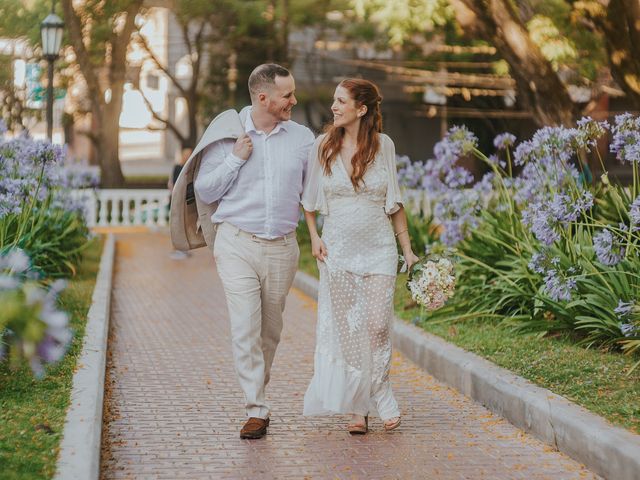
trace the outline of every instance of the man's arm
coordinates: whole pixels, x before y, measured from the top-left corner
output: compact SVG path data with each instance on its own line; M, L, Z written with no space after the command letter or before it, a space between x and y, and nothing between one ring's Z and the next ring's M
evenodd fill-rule
M239 147L239 143L246 142L243 135L235 144L232 152L229 152L228 145L221 141L215 143L205 148L203 152L203 158L200 169L194 184L194 188L199 197L206 203L212 203L221 199L231 186L236 179L240 169L250 154L250 149L243 148Z

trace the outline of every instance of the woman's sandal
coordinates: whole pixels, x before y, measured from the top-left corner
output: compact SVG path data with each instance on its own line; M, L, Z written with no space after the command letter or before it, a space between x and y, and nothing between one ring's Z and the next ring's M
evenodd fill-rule
M349 433L352 435L357 435L366 434L368 431L368 415L364 417L364 424L348 424L347 428Z
M401 418L399 417L395 417L383 422L384 427L385 431L389 432L394 430L400 426L401 422Z

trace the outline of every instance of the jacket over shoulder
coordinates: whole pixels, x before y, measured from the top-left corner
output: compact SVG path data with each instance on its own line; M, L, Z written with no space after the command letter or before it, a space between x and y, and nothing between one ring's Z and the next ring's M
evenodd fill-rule
M211 221L211 217L217 208L219 202L207 203L200 199L194 188L194 183L199 171L204 149L214 142L225 139L237 139L244 131L244 121L249 110L248 106L239 113L234 110L228 110L221 113L212 120L189 158L185 164L174 186L171 197L170 228L171 240L175 249L185 251L206 246L212 248L215 237L215 231Z

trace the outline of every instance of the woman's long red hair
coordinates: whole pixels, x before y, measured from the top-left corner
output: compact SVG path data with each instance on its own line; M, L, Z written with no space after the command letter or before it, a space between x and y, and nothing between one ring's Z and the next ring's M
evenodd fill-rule
M358 190L366 171L373 162L380 147L380 141L378 133L382 132L382 119L380 111L380 103L382 99L377 86L368 80L353 78L348 78L338 84L347 90L358 108L364 104L367 108L366 113L362 116L357 139L357 149L351 160L353 170L351 179L354 189ZM337 156L340 151L345 132L344 128L329 124L325 130L326 136L320 148L320 162L326 175L331 175L331 167L336 160Z

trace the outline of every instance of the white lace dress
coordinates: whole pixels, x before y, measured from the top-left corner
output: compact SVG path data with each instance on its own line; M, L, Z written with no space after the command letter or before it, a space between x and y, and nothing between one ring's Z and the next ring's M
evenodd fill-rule
M320 282L318 297L318 317L313 377L304 398L304 416L335 413L368 415L377 414L384 420L401 415L388 379L392 353L390 331L393 314L393 299L398 259L394 233L388 216L398 210L401 199L396 173L395 148L390 138L382 133L380 151L364 176L364 185L356 193L340 156L334 163L331 176L324 175L318 159L318 148L322 138L317 139L309 158L309 170L302 199L304 210L317 211L325 216L321 235L329 253L325 262L319 262Z

